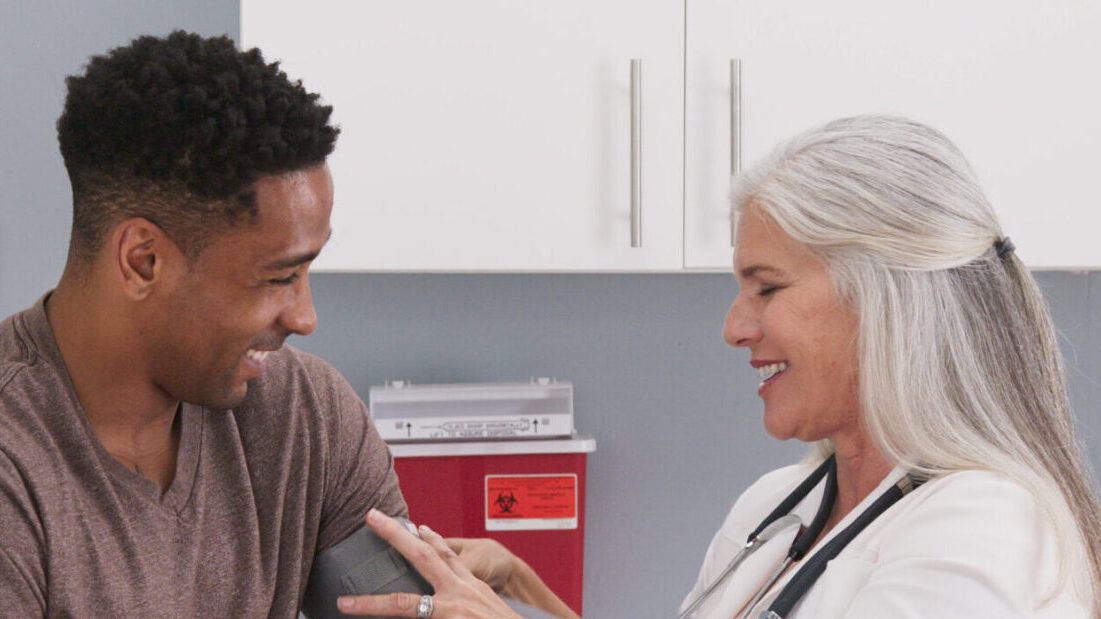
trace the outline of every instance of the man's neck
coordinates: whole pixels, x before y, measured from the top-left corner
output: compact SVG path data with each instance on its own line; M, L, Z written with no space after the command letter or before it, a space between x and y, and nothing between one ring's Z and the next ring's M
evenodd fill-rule
M124 308L106 295L88 293L90 284L72 285L73 277L64 277L46 303L47 316L59 350L80 404L97 439L116 460L158 484L163 492L168 487L174 474L179 438L178 402L171 399L152 383L143 368L141 351L134 339L133 326L124 324Z

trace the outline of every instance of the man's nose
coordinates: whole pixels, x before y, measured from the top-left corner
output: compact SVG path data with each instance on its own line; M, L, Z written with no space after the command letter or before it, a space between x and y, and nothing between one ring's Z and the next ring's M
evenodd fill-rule
M316 329L317 323L317 317L313 304L309 284L305 274L297 283L293 303L287 307L280 316L280 322L282 326L292 333L299 335L308 335Z

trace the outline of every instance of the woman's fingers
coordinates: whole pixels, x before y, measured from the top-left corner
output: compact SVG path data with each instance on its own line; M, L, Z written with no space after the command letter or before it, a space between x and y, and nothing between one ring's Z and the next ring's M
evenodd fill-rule
M421 596L413 593L391 593L382 595L346 596L338 598L338 609L345 614L376 616L395 616L416 618L418 604Z
M419 528L421 539L427 542L437 553L452 569L454 573L464 578L475 578L468 567L461 559L445 539L425 525L421 525Z
M357 596L346 596L338 599L338 608L343 614L366 616L406 617L412 619L416 619L419 605L422 595L412 593L389 593L388 594ZM433 618L484 616L493 619L491 615L456 613L460 610L449 602L441 600L439 596L433 596ZM468 611L467 607L461 610Z
M457 577L452 567L439 556L436 549L409 531L400 523L376 509L370 509L366 519L367 525L377 534L389 543L412 564L415 569L437 590Z
M458 554L461 554L467 540L466 538L445 538L446 542L451 549Z
M400 523L372 508L368 513L366 520L368 527L402 554L434 588L432 618L437 619L475 618L484 619L522 619L515 613L484 583L476 579L443 539L425 526L420 530L425 539L418 538ZM391 593L382 595L345 596L338 599L338 606L342 613L352 615L388 616L415 618L422 596L414 593Z
M445 541L450 549L457 554L460 561L475 577L486 583L495 591L500 592L508 583L512 576L515 558L509 550L494 540L484 539L447 538Z

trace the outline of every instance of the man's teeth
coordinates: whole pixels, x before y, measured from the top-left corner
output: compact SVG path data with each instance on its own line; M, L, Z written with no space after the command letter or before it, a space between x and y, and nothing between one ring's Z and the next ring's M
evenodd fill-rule
M788 365L785 361L763 366L757 368L758 375L763 382L771 378L777 374L787 369Z
M246 352L246 357L258 362L262 363L270 353L272 351L263 351L251 349Z

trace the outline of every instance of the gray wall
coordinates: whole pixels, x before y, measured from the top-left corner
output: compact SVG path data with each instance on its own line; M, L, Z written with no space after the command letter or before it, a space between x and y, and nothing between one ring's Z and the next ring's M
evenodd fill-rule
M711 534L740 489L764 471L800 456L800 445L772 441L761 430L754 378L744 352L728 350L719 337L722 316L736 288L729 275L319 275L312 279L321 325L314 336L293 342L332 361L365 397L370 385L397 378L420 382L513 380L548 375L575 382L578 428L597 437L598 449L590 458L585 587L586 615L593 617L669 617L692 580ZM69 193L52 128L61 106L64 76L77 71L87 57L143 33L164 33L178 26L209 34L238 33L237 0L97 2L73 0L46 3L0 0L0 136L0 317L23 308L56 282L66 252L69 221ZM1091 291L1101 289L1101 273L1039 273L1061 330L1069 364L1072 395L1096 469L1101 451L1101 422L1095 404L1101 396L1101 302Z
M802 445L771 440L761 428L756 374L749 368L747 352L728 348L720 338L720 323L736 288L731 275L382 275L317 274L311 277L320 325L314 335L294 342L333 361L364 396L369 386L396 379L428 382L524 380L531 376L553 376L574 381L577 427L597 438L597 451L589 457L584 606L590 617L673 617L677 604L694 579L706 546L736 494L761 473L802 456ZM1090 292L1101 289L1101 271L1087 274L1048 272L1038 274L1061 330L1070 368L1072 394L1096 470L1101 464L1101 419L1094 404L1101 395L1097 379L1101 365L1101 304Z
M57 148L55 124L64 100L64 77L79 72L89 56L123 44L140 34L166 34L177 27L209 35L229 34L236 38L239 32L239 2L235 0L48 0L39 2L0 0L0 195L0 316L7 316L37 298L35 291L54 283L60 273L66 253L70 215L70 193L64 167Z

